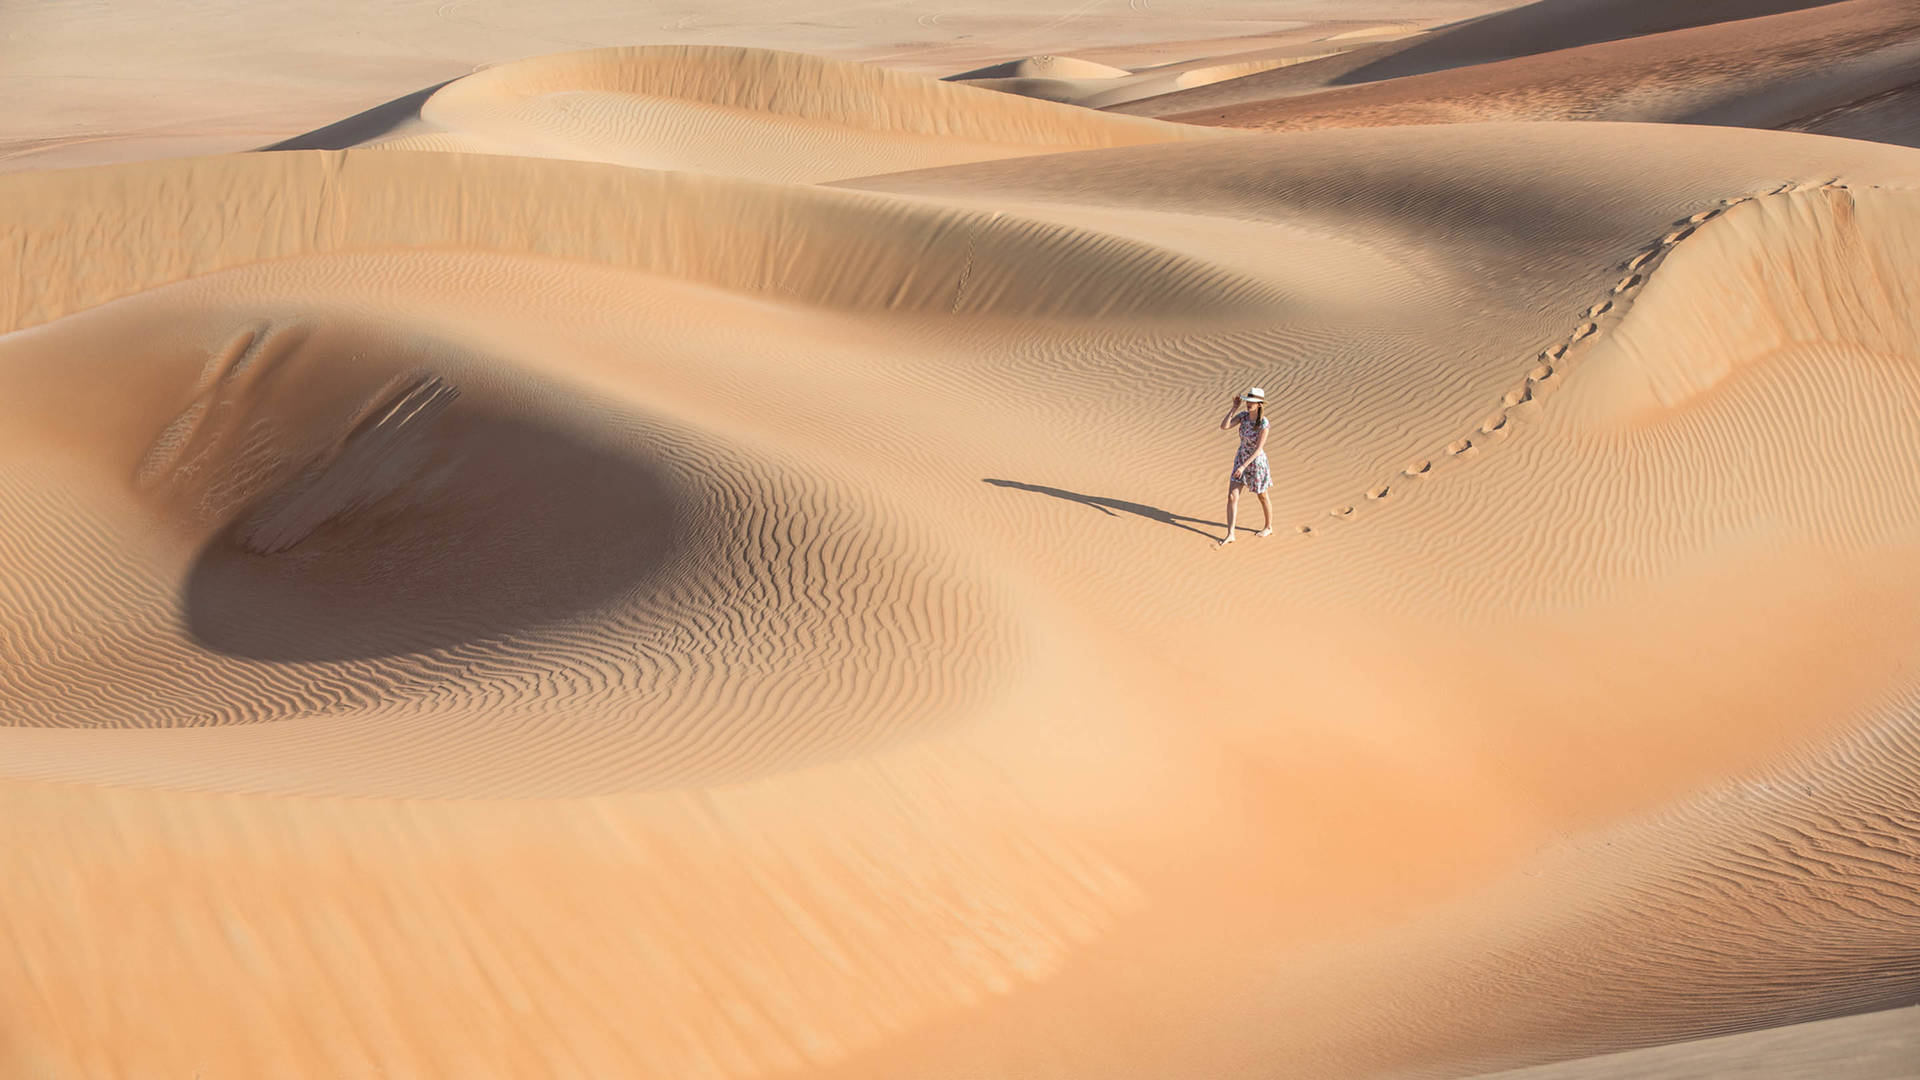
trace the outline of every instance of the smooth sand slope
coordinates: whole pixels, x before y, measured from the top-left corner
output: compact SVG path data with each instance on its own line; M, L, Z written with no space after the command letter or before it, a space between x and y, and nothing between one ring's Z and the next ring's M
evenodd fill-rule
M1814 1080L1842 1076L1855 1080L1904 1080L1914 1074L1914 1063L1920 1060L1920 1006L1898 1009L1540 1066L1497 1074L1497 1080L1706 1080L1717 1077L1762 1076L1777 1080Z
M131 0L112 4L9 3L0 15L0 97L7 109L0 131L0 172L246 150L292 137L403 95L515 59L594 48L632 45L749 47L793 51L941 76L1024 55L1095 50L1106 63L1135 67L1251 50L1381 25L1427 26L1498 10L1504 0L981 0L961 6L935 0L650 0L642 5L601 0L552 0L532 5L504 0L281 0L268 4L229 0Z
M7 1069L29 1075L1266 1076L1456 1075L1898 1005L1917 994L1920 443L1920 152L1795 134L1643 125L1503 124L1205 137L961 87L887 79L859 98L838 66L740 53L719 81L686 52L511 64L406 118L522 156L359 147L205 158L0 177L0 243L21 265L0 297L0 795L7 811ZM1273 391L1276 535L1215 551L1230 443L1212 424L1247 382ZM769 160L725 149L703 101L637 86L731 93ZM728 175L556 158L553 139L623 162L651 143L646 110L674 117L659 160ZM951 155L987 160L814 187L784 181ZM578 130L552 100L586 71Z
M1156 101L1139 103L1127 110L1156 116L1208 106L1223 106L1480 65L1679 30L1827 6L1839 0L1699 0L1684 5L1643 0L1538 0L1428 28L1426 33L1400 35L1385 41L1355 43L1337 55L1293 71L1277 71Z
M1223 132L1141 118L1113 116L864 65L763 49L675 46L592 50L507 63L380 106L362 115L275 145L272 149L340 149L351 146L556 157L808 184L941 165L1103 147L1223 137Z
M1119 109L1188 122L1279 130L1321 127L1470 122L1494 119L1650 121L1786 128L1920 145L1920 123L1908 106L1920 71L1920 10L1896 0L1859 0L1830 4L1661 4L1548 0L1516 11L1365 50L1136 102ZM1533 22L1558 27L1559 33L1527 33ZM1644 26L1657 31L1635 36L1627 31Z
M1086 108L1103 109L1146 98L1151 98L1334 56L1371 38L1404 36L1417 32L1417 26L1383 26L1336 33L1329 27L1301 42L1223 55L1202 55L1197 58L1128 69L1070 56L1045 55L1022 58L948 76L947 80L1023 96L1075 104Z

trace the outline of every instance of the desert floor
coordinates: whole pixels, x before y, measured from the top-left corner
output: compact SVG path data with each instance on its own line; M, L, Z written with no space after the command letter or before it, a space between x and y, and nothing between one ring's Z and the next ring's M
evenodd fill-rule
M1903 1077L1920 1066L1920 611L1920 12L1899 0L1651 0L984 3L298 2L1 5L0 253L0 723L0 1075L28 1077L1459 1077ZM1224 548L1230 401L1251 383L1267 389L1273 535L1251 493Z

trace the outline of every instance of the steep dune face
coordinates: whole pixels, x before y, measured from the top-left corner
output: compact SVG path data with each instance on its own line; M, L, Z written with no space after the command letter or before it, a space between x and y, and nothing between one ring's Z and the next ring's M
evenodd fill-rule
M1090 109L1104 109L1140 99L1168 95L1181 90L1244 77L1261 72L1310 62L1342 51L1338 45L1318 40L1304 44L1156 65L1132 71L1068 57L1043 56L1011 61L946 77L950 81L1043 100L1068 102Z
M1920 81L1897 87L1881 94L1860 99L1803 118L1786 125L1785 129L1920 148L1920 131L1913 122L1913 117L1920 114Z
M1791 712L1847 714L1837 739L1798 744L1752 772L1616 826L1556 841L1507 882L1337 962L1370 966L1396 954L1439 957L1433 976L1379 979L1319 1008L1340 1016L1376 993L1454 1005L1465 1019L1428 1037L1467 1070L1686 1040L1910 1003L1920 965L1907 937L1918 907L1911 873L1920 863L1920 812L1908 779L1920 765L1913 641L1920 628L1911 564L1895 553L1913 544L1920 499L1907 479L1920 465L1909 414L1920 387L1920 341L1911 314L1917 187L1825 181L1760 192L1693 215L1621 264L1625 317L1542 355L1544 378L1495 434L1526 421L1512 450L1533 458L1532 487L1506 490L1512 506L1532 492L1526 547L1649 584L1628 624L1652 646L1703 599L1731 619L1714 645L1696 638L1682 662L1627 661L1659 684L1668 709L1685 712L1686 686L1722 681L1715 708L1755 735ZM1819 1032L1784 1032L1715 1050L1678 1047L1613 1063L1597 1060L1540 1075L1703 1075L1737 1071L1746 1044L1805 1061L1806 1075L1882 1076L1878 1062L1907 1055L1898 1038L1883 1054L1853 1053ZM1610 527L1591 541L1547 524L1583 484L1608 489ZM1376 1069L1417 1071L1432 1058L1379 1052L1390 1022L1306 1053L1369 1060ZM1743 565L1772 567L1743 599L1702 584L1740 581ZM1821 661L1779 662L1822 639ZM1663 744L1670 755L1704 734L1695 727ZM1604 459L1615 465L1585 480L1581 470ZM1534 641L1568 646L1556 630Z
M1268 72L1216 86L1129 103L1115 110L1153 117L1224 108L1342 87L1465 68L1692 28L1835 5L1838 0L1703 0L1682 5L1642 0L1537 0L1381 44L1366 45L1290 70Z
M1836 4L1519 56L1348 85L1351 77L1262 91L1255 85L1265 74L1221 84L1211 106L1198 96L1167 95L1149 112L1172 120L1271 130L1482 121L1493 119L1644 121L1696 123L1871 134L1888 142L1911 143L1920 132L1892 107L1874 103L1911 83L1920 51L1920 16L1909 5L1877 0L1851 0Z
M1596 350L1578 402L1568 408L1597 426L1628 427L1649 423L1698 407L1703 399L1748 374L1748 366L1769 366L1797 354L1797 363L1846 372L1867 371L1920 353L1920 287L1906 262L1920 246L1920 222L1912 212L1913 193L1836 185L1736 202L1718 225L1661 263L1662 272L1637 303L1638 314ZM1845 357L1830 351L1841 342L1853 352ZM1778 432L1793 426L1784 415Z
M8 759L11 774L134 779L198 787L452 795L559 794L737 777L879 745L900 734L894 723L938 725L993 691L1012 634L983 579L966 580L938 541L919 558L912 525L880 516L861 491L732 428L660 413L643 390L624 403L556 385L547 343L482 344L450 323L435 332L421 294L408 321L366 317L371 294L342 282L539 283L551 267L476 269L468 259L299 259L162 288L11 339L5 352L11 400L37 405L10 417L9 501L26 525L12 553L20 585L6 628L6 715L49 740ZM165 742L119 754L59 729L170 728ZM716 314L701 297L669 290L624 302ZM110 382L131 377L126 393L100 403ZM242 310L221 299L235 292L255 300Z
M1343 129L1395 118L1630 116L1897 127L1911 5L1557 0L1277 73L1333 38L1139 71L1045 56L970 74L1092 101L1213 80L1247 122L1344 128L1254 135L1106 114L793 53L718 47L611 48L498 64L257 153L0 179L0 464L0 865L16 979L0 980L0 1074L163 1075L1347 1077L1457 1075L1881 1008L1920 994L1920 558L1920 151L1783 132L1555 122ZM1245 496L1236 545L1217 551L1232 438L1217 421L1249 382L1268 387L1274 535Z
M349 145L546 156L794 182L810 182L972 161L1060 151L1213 137L1215 133L1139 119L1108 116L880 68L800 54L742 48L657 46L590 50L505 63L443 85L419 101L417 116L406 118L398 101L373 112L382 114L275 144L284 149L343 148Z
M1485 1080L1611 1080L1626 1075L1652 1080L1686 1080L1697 1077L1741 1074L1804 1078L1826 1077L1847 1078L1895 1077L1910 1070L1910 1063L1920 1056L1920 1006L1837 1019L1540 1066L1489 1075Z
M1914 152L1802 135L1635 125L1497 124L1226 137L984 161L816 187L570 161L365 149L262 154L0 179L0 246L24 259L0 303L0 512L10 568L0 582L0 789L23 839L7 853L15 943L41 982L0 984L28 1060L272 1072L296 1042L324 1062L484 1075L539 1071L551 1047L581 1048L582 1071L667 1076L1033 1074L1064 1060L1093 1075L1332 1076L1499 1067L1886 1004L1913 989L1901 906L1847 904L1825 881L1913 893L1911 758L1920 633L1920 477ZM1269 387L1276 534L1213 552L1230 445L1213 424L1247 382ZM77 937L122 960L89 968L67 958ZM1585 1002L1578 1025L1538 1003Z
M1680 5L1638 0L1537 0L1393 44L1333 81L1342 84L1372 82L1668 32L1835 5L1839 0L1702 0Z
M46 271L12 280L0 309L13 327L30 326L153 286L273 258L376 248L477 248L603 263L766 297L849 311L964 314L973 312L1078 318L1250 310L1273 301L1257 278L1200 263L1180 251L1099 231L963 207L890 199L852 191L787 186L599 165L569 168L533 159L394 153L335 154L308 152L192 160L9 178L8 189L17 196L0 234ZM143 254L118 263L100 263L96 252L110 245L135 245ZM182 235L173 223L181 217L208 222ZM226 218L259 224L245 231L226 227ZM1102 274L1114 264L1126 265L1134 275Z

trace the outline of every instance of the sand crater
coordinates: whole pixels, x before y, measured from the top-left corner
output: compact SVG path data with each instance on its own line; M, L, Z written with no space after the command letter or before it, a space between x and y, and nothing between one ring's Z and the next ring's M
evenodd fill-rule
M709 423L676 399L673 381L632 376L601 385L558 379L546 370L574 359L557 337L503 344L422 312L318 299L346 266L422 280L462 273L446 256L390 255L295 259L153 289L9 339L0 362L48 405L28 425L63 425L70 453L0 477L0 505L28 522L17 575L0 583L0 658L14 661L0 693L9 775L201 788L432 797L567 795L722 782L800 767L941 728L979 705L1007 676L1016 633L983 583L879 493L842 484L739 423ZM240 309L228 299L244 278L282 299ZM672 367L677 346L663 336L647 360Z
M415 432L387 421L354 431L342 444L251 505L203 546L182 589L183 618L195 642L226 654L265 660L342 660L414 653L509 635L590 611L644 586L671 559L679 514L664 478L644 460L600 446L558 426L496 411L467 395Z

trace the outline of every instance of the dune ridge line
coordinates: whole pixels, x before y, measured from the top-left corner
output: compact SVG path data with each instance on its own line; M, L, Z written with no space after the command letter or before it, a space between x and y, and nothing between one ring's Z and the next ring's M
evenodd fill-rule
M1548 380L1563 380L1571 371L1575 345L1597 345L1609 328L1623 320L1632 309L1634 299L1673 250L1710 223L1744 203L1809 191L1847 191L1855 188L1838 178L1821 184L1785 184L1765 192L1751 192L1724 198L1719 205L1675 222L1643 250L1619 265L1625 274L1606 295L1583 310L1572 332L1538 353L1520 385L1506 392L1497 406L1484 419L1431 456L1412 461L1395 476L1366 490L1364 501L1379 502L1388 499L1399 480L1427 478L1450 459L1461 459L1473 454L1485 441L1484 437L1505 431L1514 409L1549 395ZM1362 504L1358 501L1330 509L1326 516L1343 520L1353 518ZM1313 522L1294 525L1293 535L1315 536ZM1905 191L1910 189L1881 185L1861 185L1862 190Z

